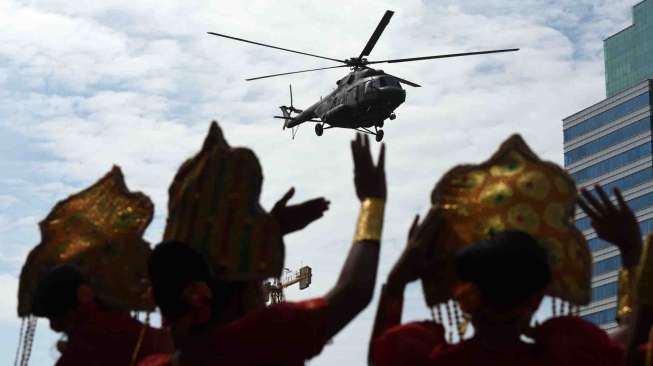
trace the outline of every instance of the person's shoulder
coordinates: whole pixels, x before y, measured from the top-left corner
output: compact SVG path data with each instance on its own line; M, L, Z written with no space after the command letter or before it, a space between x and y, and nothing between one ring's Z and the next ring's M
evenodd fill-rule
M317 298L313 299L295 302L285 302L268 306L263 306L247 313L243 319L251 320L256 319L260 320L268 318L271 320L285 320L296 315L315 312L326 309L327 303L324 298Z
M550 319L537 327L534 336L535 343L548 354L563 360L578 359L578 362L592 362L596 361L602 364L608 360L613 360L615 365L620 364L623 357L623 348L611 339L605 331L597 326L577 316L563 316Z
M560 317L555 317L547 320L536 328L536 338L541 339L565 335L578 336L584 338L591 336L593 341L609 341L609 338L606 332L597 326L590 322L577 316L562 316Z
M382 335L373 341L372 347L372 351L375 364L386 365L404 364L421 365L427 363L432 352L438 347L446 344L443 326L431 321L423 321L419 322L412 322L398 325L389 329Z
M275 304L268 307L270 309L308 309L306 310L321 308L327 306L327 302L325 298L318 297L320 298L316 298L300 301L288 302L284 302L279 304Z
M444 326L431 321L420 321L402 324L395 326L387 330L378 340L379 343L386 345L392 344L402 348L406 347L411 348L417 348L429 350L441 344L446 343L444 335Z

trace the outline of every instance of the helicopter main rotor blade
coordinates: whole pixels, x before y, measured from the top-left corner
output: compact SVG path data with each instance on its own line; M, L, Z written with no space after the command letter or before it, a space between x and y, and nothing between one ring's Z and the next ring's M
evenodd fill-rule
M326 67L322 68L310 69L291 72L290 72L268 75L257 77L245 79L247 81L257 80L260 79L286 75L309 72L323 70L339 68L345 67L349 67L349 65L340 65L338 66Z
M397 76L385 73L385 74L394 78L401 82L401 83L406 84L410 86L417 87L421 87L421 85L415 83L398 77Z
M447 54L431 56L417 57L411 58L395 59L375 61L368 62L367 64L392 63L416 61L434 59L456 57L465 56L486 54L497 53L510 52L514 52L520 50L517 48L515 49L508 49L496 50L484 51L461 53L451 54Z
M257 45L271 48L285 51L305 55L325 59L342 63L346 61L333 58L318 55L299 51L284 48L266 44L252 41L227 35L214 32L206 32L209 34L230 39L244 42Z
M360 55L359 58L360 59L364 56L368 56L374 47L385 28L388 24L390 20L394 13L393 11L387 10L374 31Z

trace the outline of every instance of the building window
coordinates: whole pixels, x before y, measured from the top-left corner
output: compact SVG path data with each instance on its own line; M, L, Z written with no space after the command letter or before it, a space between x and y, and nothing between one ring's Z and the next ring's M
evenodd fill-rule
M592 301L597 301L617 296L618 286L618 282L614 282L603 285L592 288L591 297Z
M379 83L379 87L385 87L387 85L386 80L386 78L382 77L378 79Z
M583 320L584 319L598 325L609 323L615 321L616 317L616 308L611 308L605 310L590 314L583 316Z
M641 170L626 176L614 181L601 185L607 193L612 194L614 188L619 188L621 191L625 191L629 189L637 186L641 184L653 181L653 167L648 167L648 168ZM591 193L596 194L595 189L592 188Z
M610 109L592 117L574 126L564 130L564 142L568 142L580 136L598 129L614 121L649 105L649 93L647 92L622 103Z
M612 244L599 238L594 238L587 241L590 251L593 252L607 248L611 246Z
M565 160L565 165L569 165L605 150L610 147L625 141L631 138L651 131L651 120L650 116L630 124L608 134L586 144L569 151L564 154Z
M571 174L578 184L593 178L601 176L614 170L622 167L628 164L639 160L645 157L650 157L652 152L651 146L651 142L647 142L643 144L607 159L590 166L572 174Z
M618 254L618 256L613 257L603 260L594 263L592 270L592 277L618 270L622 266L621 262L621 258Z

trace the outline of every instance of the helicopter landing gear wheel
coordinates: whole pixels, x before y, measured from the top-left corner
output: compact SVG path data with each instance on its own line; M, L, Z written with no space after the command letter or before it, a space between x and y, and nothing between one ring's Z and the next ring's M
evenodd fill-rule
M377 142L381 142L383 139L384 135L384 131L382 130L378 130L377 132L376 130L376 134L375 138Z
M390 120L392 120L396 119L396 117L395 113L391 113L389 117Z
M382 120L378 121L375 125L375 127L380 128L382 128L384 126L384 122L385 121Z
M316 124L315 127L315 132L317 136L322 136L323 134L323 125L321 124Z

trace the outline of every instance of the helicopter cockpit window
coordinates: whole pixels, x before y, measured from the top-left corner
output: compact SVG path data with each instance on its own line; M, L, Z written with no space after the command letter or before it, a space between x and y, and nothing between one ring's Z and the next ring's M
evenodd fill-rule
M387 78L380 78L378 79L379 81L379 87L383 87L387 86L386 79Z

